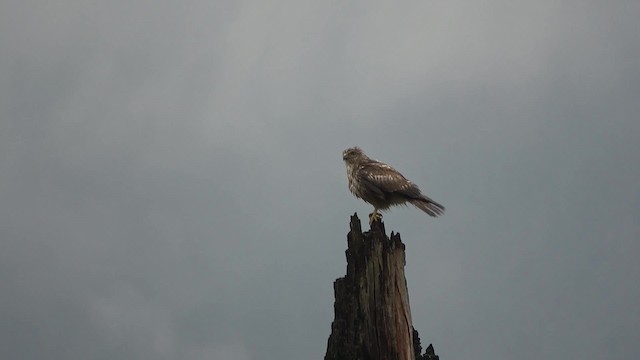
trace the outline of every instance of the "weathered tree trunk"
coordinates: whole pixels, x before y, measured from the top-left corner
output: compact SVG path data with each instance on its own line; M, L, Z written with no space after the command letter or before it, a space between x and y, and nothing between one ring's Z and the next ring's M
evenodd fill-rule
M413 330L406 281L404 273L405 259L405 247L398 234L391 233L390 239L386 236L383 222L377 221L373 223L370 231L362 233L360 221L355 213L351 218L346 255L347 261L347 272L345 277L337 279L334 284L335 298L334 310L335 318L332 324L332 332L329 338L325 360L414 360Z

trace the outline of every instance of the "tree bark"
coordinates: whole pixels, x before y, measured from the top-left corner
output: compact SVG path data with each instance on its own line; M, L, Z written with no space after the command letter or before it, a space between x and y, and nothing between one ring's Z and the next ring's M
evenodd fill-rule
M368 232L363 233L356 213L351 218L346 254L347 262L347 272L345 277L337 279L334 283L335 301L334 308L335 318L332 324L332 332L329 338L325 360L415 360L411 314L404 270L405 262L405 247L398 234L391 233L390 237L386 236L384 225L381 221L375 221Z

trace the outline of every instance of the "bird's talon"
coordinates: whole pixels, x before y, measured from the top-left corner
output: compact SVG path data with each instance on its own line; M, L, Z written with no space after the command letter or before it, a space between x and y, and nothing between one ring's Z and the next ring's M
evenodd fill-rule
M381 221L383 216L379 213L378 212L374 212L374 213L369 214L369 218L370 226L373 222L377 221Z

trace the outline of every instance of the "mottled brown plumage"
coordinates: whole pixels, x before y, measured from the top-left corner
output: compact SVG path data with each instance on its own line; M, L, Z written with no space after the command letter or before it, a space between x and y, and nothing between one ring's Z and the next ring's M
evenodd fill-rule
M357 197L374 206L374 210L370 217L370 223L383 216L377 212L386 210L393 206L404 205L408 202L420 209L432 217L436 217L444 214L445 207L422 194L417 185L407 179L391 166L366 156L360 148L354 147L343 151L343 159L346 165L349 187L350 191Z

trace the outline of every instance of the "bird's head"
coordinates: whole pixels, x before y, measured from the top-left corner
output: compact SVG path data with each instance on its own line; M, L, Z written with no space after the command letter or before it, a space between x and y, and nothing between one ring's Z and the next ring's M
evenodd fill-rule
M343 160L348 163L353 163L366 156L362 150L358 147L353 147L343 151Z

